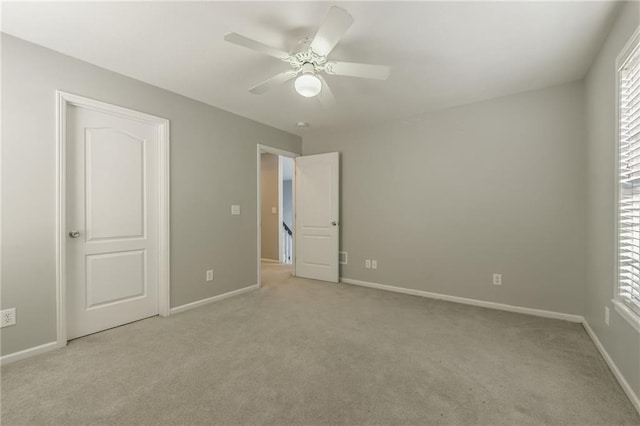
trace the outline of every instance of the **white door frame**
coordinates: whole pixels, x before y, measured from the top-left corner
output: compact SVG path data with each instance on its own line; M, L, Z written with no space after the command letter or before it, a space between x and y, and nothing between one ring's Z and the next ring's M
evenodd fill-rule
M66 123L67 109L70 105L131 119L148 124L157 125L159 129L158 182L159 197L158 228L158 242L159 316L168 316L170 312L170 264L169 260L170 252L170 223L169 219L170 207L170 179L169 120L151 115L57 90L56 95L56 313L57 347L64 347L67 343L66 298L66 200Z
M257 144L257 228L257 283L258 287L262 287L261 278L261 209L262 205L261 200L261 153L269 153L294 159L294 171L295 169L295 158L300 156L300 154L283 150L269 146L260 144ZM292 177L292 199L293 221L294 231L295 229L295 197L293 193L293 189L295 185L295 174ZM292 262L295 271L295 242L292 242ZM280 243L279 245L279 252L281 251ZM280 222L278 230L282 224ZM282 257L280 253L278 258ZM279 178L281 174L279 171ZM281 197L282 193L278 195Z

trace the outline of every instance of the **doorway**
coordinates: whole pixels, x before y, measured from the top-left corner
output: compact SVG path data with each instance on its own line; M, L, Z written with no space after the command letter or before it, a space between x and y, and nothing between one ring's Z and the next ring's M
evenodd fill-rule
M257 267L258 271L257 281L261 286L263 282L263 269L268 268L286 271L293 273L295 262L294 247L295 217L294 213L295 209L294 189L295 185L295 159L298 154L263 145L258 145L257 160L257 203L258 263Z

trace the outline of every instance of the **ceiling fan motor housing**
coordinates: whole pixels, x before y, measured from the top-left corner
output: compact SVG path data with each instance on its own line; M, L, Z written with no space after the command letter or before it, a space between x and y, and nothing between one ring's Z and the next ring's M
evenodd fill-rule
M302 74L316 73L315 72L316 70L314 65L311 63L304 63L300 68Z
M324 65L327 61L327 58L325 56L321 56L317 54L310 49L291 56L284 61L288 62L291 65L293 69L302 71L304 74L311 66L311 72L317 72L322 70Z

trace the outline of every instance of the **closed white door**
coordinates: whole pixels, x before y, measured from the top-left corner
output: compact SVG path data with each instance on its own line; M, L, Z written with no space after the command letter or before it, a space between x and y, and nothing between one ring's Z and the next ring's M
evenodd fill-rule
M295 185L296 203L296 248L296 276L332 282L339 282L339 264L338 260L339 238L339 152L298 157L295 161L296 175Z
M67 338L72 339L158 314L158 184L159 127L128 117L70 105L67 110L66 177L67 278L66 285Z

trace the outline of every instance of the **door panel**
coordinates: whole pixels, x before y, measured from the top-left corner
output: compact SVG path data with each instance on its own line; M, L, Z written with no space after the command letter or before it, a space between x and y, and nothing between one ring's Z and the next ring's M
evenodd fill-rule
M331 258L333 257L326 254L331 253L332 248L331 243L332 243L330 235L307 235L303 237L303 248L304 252L302 256L306 264L322 266L327 267L331 267ZM310 233L309 228L306 232Z
M302 196L305 201L303 205L308 207L305 212L305 222L306 226L311 227L326 228L331 222L326 220L333 218L332 214L331 195L331 185L327 184L332 181L332 167L328 164L311 162L311 164L303 165L304 171L301 175L301 184L305 190Z
M86 260L86 281L87 309L95 308L109 303L125 301L135 297L144 297L146 293L145 253L144 249L124 252L87 255Z
M78 231L79 237L67 236L67 335L71 339L158 314L158 179L159 127L127 117L70 105L67 111L67 163L66 178L67 200L67 232Z
M86 129L86 178L87 232L87 240L140 237L144 235L144 183L145 141L115 129ZM117 173L114 173L114 165L117 165ZM94 197L94 193L100 195Z
M338 252L339 248L339 228L338 224L339 206L339 153L332 153L298 157L296 159L296 276L334 282L338 282L339 278Z

